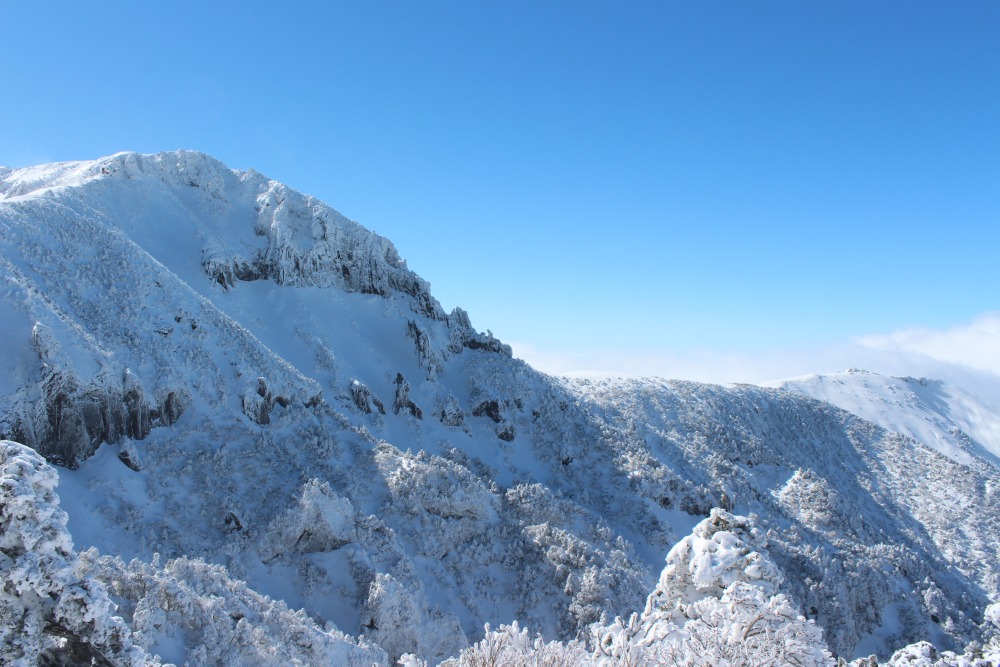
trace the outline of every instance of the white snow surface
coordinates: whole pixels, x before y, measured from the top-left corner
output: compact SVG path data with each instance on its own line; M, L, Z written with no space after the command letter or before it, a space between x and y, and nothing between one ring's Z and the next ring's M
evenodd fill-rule
M925 638L951 650L985 638L984 610L1000 595L1000 490L993 407L934 381L872 380L822 397L797 388L726 387L665 380L561 380L535 372L492 335L476 332L463 310L446 313L389 242L316 200L252 171L234 171L204 154L180 151L0 171L0 373L0 438L20 441L60 466L58 489L76 547L84 550L80 565L110 589L140 648L197 664L211 663L215 638L253 642L246 655L257 656L269 637L298 637L283 659L309 661L331 646L362 661L414 654L434 665L484 637L484 624L522 623L548 640L573 638L642 610L672 548L688 533L704 559L692 573L712 583L746 554L732 538L701 535L713 507L741 513L742 529L774 572L740 566L758 585L724 578L701 592L727 604L759 605L794 622L810 642L820 626L831 653L851 658L860 645L888 653ZM717 621L722 608L705 602L697 617ZM190 620L169 611L182 603L191 609Z
M969 464L978 456L1000 465L1000 408L987 399L940 380L909 377L889 377L858 369L851 369L840 373L811 375L774 382L770 385L825 401L892 431L899 432L933 448L960 463Z

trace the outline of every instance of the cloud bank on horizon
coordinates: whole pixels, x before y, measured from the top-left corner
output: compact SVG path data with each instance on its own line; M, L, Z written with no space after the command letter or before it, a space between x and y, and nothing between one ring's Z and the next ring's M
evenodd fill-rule
M855 337L841 344L816 348L773 349L756 354L744 352L699 349L673 353L644 350L581 352L542 349L525 343L511 342L515 354L543 372L576 377L658 376L716 383L749 383L760 384L810 373L829 373L851 368L860 368L888 375L922 375L962 384L1000 397L1000 311L990 311L980 315L970 322L943 329L907 328L884 334L868 334Z
M981 315L969 323L940 330L925 328L909 328L882 335L876 334L858 337L855 341L864 348L920 356L940 362L962 366L1000 376L1000 312L994 311Z

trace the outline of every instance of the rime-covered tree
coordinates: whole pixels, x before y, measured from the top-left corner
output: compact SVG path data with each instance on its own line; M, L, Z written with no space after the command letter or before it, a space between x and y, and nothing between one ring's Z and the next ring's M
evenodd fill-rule
M0 592L0 664L32 665L43 660L57 664L142 665L150 662L144 652L132 643L130 631L121 618L114 615L116 609L103 585L91 577L78 577L74 573L78 561L67 526L67 514L60 508L57 493L58 474L35 450L10 441L0 441L0 575L3 583Z

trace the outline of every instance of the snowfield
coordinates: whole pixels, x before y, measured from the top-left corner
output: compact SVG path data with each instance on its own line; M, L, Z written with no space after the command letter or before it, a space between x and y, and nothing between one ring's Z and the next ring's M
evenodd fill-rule
M971 465L978 458L989 460L1000 466L1000 408L991 402L938 380L908 377L896 378L880 376L860 369L852 369L842 373L827 375L814 375L777 382L774 386L825 401L890 430L910 436L960 463Z
M935 380L885 377L858 371L786 381L780 387L718 386L667 380L565 380L535 372L492 335L477 332L464 310L446 313L389 242L316 200L252 171L235 171L200 153L176 152L0 170L0 428L0 627L6 632L2 660L12 663L362 665L378 664L823 665L870 656L898 665L996 665L1000 656L1000 414L992 403Z

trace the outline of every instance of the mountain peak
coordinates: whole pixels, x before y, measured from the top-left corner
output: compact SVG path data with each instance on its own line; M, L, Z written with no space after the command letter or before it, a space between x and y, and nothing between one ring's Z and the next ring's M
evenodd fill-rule
M391 242L348 219L324 203L251 170L237 172L211 156L195 151L180 150L150 154L122 152L98 160L62 162L10 170L0 175L0 199L10 203L48 193L70 197L73 190L84 189L88 193L75 195L75 200L93 203L91 214L119 222L124 216L133 224L128 234L156 259L170 266L158 249L177 245L149 226L162 226L165 209L179 218L201 242L202 267L211 279L227 290L241 281L271 279L280 284L336 286L349 291L386 296L399 292L414 300L416 310L440 320L446 317L440 305L431 295L428 283L410 271ZM113 205L129 207L126 216L119 215Z
M792 391L659 380L567 382L533 371L490 334L477 334L463 310L446 313L389 242L317 200L253 171L237 171L202 153L176 151L149 155L122 153L97 160L0 171L0 440L17 440L62 467L58 483L73 539L84 551L80 566L121 596L121 615L168 661L213 661L266 617L273 620L267 635L296 653L300 632L314 633L308 645L352 652L366 647L320 627L367 637L394 661L407 652L440 661L483 636L484 623L524 622L551 639L590 635L611 619L641 609L672 546L695 527L697 557L727 558L717 601L687 600L693 607L728 614L727 595L761 594L760 603L808 613L800 627L824 626L831 650L843 656L868 646L881 653L929 635L946 647L984 637L978 625L989 597L996 598L997 470L973 447L951 459L910 438ZM808 385L870 391L893 411L913 417L922 405L954 418L962 401L948 403L945 387L862 374L840 374ZM761 537L751 552L739 546L731 516L747 516L745 533ZM776 569L767 586L747 589L741 572L755 579L767 557ZM307 613L267 616L271 595ZM696 527L704 516L730 525L709 537ZM192 591L183 607L205 615L178 614L174 590ZM243 662L260 664L256 646L243 646ZM282 662L342 663L303 654ZM986 520L969 521L969 507L978 508Z

